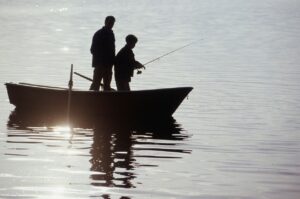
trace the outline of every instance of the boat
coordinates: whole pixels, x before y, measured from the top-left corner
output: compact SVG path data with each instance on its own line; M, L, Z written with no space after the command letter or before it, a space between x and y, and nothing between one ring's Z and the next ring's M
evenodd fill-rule
M176 110L193 88L191 87L183 87L167 88L147 90L125 91L93 91L73 89L71 91L67 88L24 83L5 83L10 103L13 104L18 112L27 112L31 113L36 112L58 115L66 115L68 111L71 117L82 118L88 117L89 118L132 118L143 118L150 119L171 117ZM70 108L68 109L68 103Z

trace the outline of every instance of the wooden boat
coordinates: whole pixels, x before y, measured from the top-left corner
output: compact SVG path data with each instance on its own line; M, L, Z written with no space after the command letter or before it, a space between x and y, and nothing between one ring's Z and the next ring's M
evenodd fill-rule
M73 90L69 96L69 88L54 87L24 83L5 83L6 86L10 103L16 106L16 110L20 111L49 113L60 114L67 114L68 100L70 95L70 115L76 117L88 117L119 118L153 118L170 117L175 111L193 88L191 87L185 87L169 88L149 90L127 91L103 91L103 92L79 90Z

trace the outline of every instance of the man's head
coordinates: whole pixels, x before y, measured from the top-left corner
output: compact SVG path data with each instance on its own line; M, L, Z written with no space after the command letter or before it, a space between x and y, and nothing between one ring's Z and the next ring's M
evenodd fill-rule
M132 49L135 47L135 43L136 44L138 40L137 37L131 34L129 35L127 35L126 38L126 42L128 46Z
M107 16L105 20L105 26L111 29L113 28L115 22L115 18L112 16Z

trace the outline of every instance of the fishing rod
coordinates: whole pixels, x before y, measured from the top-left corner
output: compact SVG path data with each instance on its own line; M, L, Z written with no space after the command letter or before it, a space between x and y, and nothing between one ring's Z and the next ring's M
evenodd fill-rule
M197 41L192 42L186 45L180 47L176 49L162 55L156 58L149 61L142 65L146 65L155 61L159 60L159 59L164 57L170 54L180 50L184 48L193 44L193 43L197 43L196 42Z
M170 54L180 50L197 42L198 41L193 41L195 42L192 42L183 46L180 47L176 49L162 55L156 58L149 61L142 65L144 65L144 66L151 63L156 61ZM92 81L92 79L77 72L75 72L73 73L87 80ZM143 72L139 70L138 70L137 74L141 74ZM144 68L145 70L145 67Z
M196 42L197 41L192 42L186 45L180 47L176 49L162 55L156 58L149 61L142 65L144 66L151 63L156 61L170 54L180 50L184 48L193 44L193 43L197 43ZM141 74L142 72L143 71L139 70L138 69L137 74ZM143 67L144 70L147 68Z

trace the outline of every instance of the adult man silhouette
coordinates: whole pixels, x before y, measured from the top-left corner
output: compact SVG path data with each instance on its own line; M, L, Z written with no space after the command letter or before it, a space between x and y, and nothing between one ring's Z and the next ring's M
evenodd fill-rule
M116 19L112 16L107 16L105 20L105 25L99 30L94 34L90 51L92 55L92 67L94 67L93 80L92 85L91 83L90 90L99 91L102 79L103 79L103 90L106 91L111 90L110 84L112 79L112 68L114 63L115 55L115 38L114 34L112 30Z

